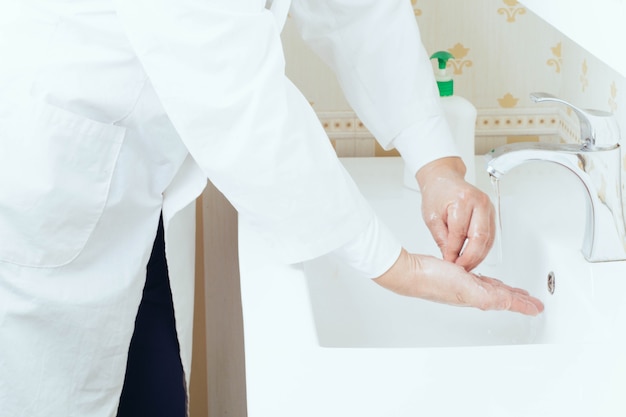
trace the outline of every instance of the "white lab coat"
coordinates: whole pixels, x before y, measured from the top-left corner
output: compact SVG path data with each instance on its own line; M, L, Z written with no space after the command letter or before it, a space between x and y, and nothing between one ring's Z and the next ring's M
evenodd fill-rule
M182 362L188 379L190 370L193 299L193 202L203 189L208 176L236 207L242 220L254 227L286 262L298 262L331 251L363 231L375 216L336 158L309 104L285 76L279 35L289 2L274 0L274 14L265 8L265 0L134 0L30 0L23 3L24 16L0 32L0 214L0 415L37 417L114 416L123 381L126 357L145 276L145 269L161 209L165 220L166 245ZM335 70L350 102L384 147L405 131L440 114L432 79L408 0L334 0L326 2L295 0L290 12L307 40ZM440 133L433 129L421 139L423 161L449 155L448 138L434 146L430 139Z

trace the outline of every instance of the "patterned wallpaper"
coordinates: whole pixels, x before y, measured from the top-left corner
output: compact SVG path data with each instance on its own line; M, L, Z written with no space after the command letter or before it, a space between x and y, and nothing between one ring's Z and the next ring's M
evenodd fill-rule
M458 93L468 98L479 108L497 107L508 108L529 106L528 93L532 91L547 91L573 101L582 106L617 111L619 99L618 94L625 81L616 73L605 67L593 57L527 10L516 0L477 0L470 2L454 0L413 0L413 5L427 50L445 49L458 56L454 64L454 73L459 86Z
M491 148L506 143L531 140L578 142L580 138L577 120L573 112L563 106L555 106L553 112L533 119L534 128L542 124L552 126L557 122L556 136L545 131L533 136L528 118L522 135L516 134L498 137L481 134L481 124L491 120L480 115L493 113L495 107L506 115L503 123L528 117L539 108L546 108L547 104L532 104L527 95L534 91L549 92L579 107L611 112L617 118L621 132L626 132L626 81L624 77L525 8L516 0L477 0L472 2L452 0L411 0L427 50L446 49L457 58L452 66L459 93L474 103L478 109L476 154L485 153ZM626 154L622 149L622 202L626 211ZM608 175L608 172L599 171L599 175ZM595 30L611 30L602 27Z
M458 58L452 64L458 92L474 103L480 111L477 126L476 151L481 154L492 147L503 143L531 139L526 131L523 136L514 135L501 137L480 136L481 113L489 112L493 107L509 112L522 112L511 119L519 118L521 114L547 105L533 104L528 97L529 92L542 91L551 93L583 108L591 108L612 112L618 119L622 132L626 132L626 79L526 9L516 0L478 0L470 2L451 0L414 0L412 2L427 50L446 49ZM536 140L554 140L573 142L579 139L575 116L561 107L555 107L560 122L557 137L539 134ZM626 179L626 156L622 153L623 176Z
M582 108L589 108L612 112L618 120L622 132L626 132L626 79L542 20L516 0L405 0L411 2L427 51L447 50L456 57L449 65L455 79L455 93L469 99L478 109L475 145L476 154L481 154L498 145L525 140L572 142L579 140L577 122L574 115L563 107L532 103L528 94L535 91L551 93ZM397 155L381 150L347 104L332 74L305 46L289 22L283 34L287 61L287 74L301 89L321 119L339 155L350 156ZM626 178L626 156L622 151L623 178Z
M532 91L544 91L554 94L580 106L615 112L626 132L626 104L620 105L626 90L626 83L623 78L525 8L516 0L406 0L411 2L427 50L432 53L437 50L449 50L457 59L449 61L450 71L455 78L455 93L469 99L478 109L476 148L478 153L503 141L518 140L517 134L538 134L540 140L555 140L555 135L562 136L560 130L528 131L527 127L537 120L524 118L547 105L534 105L527 96ZM289 75L303 91L317 112L334 133L353 131L337 128L337 123L343 124L343 116L332 118L333 113L345 115L351 111L330 72L299 40L293 28L288 24L284 33ZM352 115L346 123L351 126L360 124ZM354 129L355 138L364 138L365 134ZM508 125L508 130L496 129Z

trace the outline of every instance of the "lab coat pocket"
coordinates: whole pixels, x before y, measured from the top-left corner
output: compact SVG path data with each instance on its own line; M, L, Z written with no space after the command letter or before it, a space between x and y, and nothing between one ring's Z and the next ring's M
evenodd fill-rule
M80 254L101 216L106 203L113 172L125 134L124 128L87 119L81 116L42 102L33 101L14 113L10 120L0 120L0 261L33 267L55 267L68 264Z

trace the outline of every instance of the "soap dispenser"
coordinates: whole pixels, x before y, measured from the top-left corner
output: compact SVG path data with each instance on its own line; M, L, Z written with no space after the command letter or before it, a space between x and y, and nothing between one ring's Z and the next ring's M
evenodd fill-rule
M435 76L439 90L442 105L445 117L448 123L455 141L461 157L467 168L467 172L465 178L467 182L475 185L475 128L477 113L475 106L466 99L454 94L454 81L451 76L447 73L447 63L449 59L454 59L453 55L446 51L438 51L429 58L438 60L438 70Z
M449 59L454 59L453 55L446 51L438 51L431 55L430 59L437 59L438 63L438 69L435 74L444 116L448 124L460 155L467 168L465 180L475 186L475 127L477 112L475 106L466 99L460 96L454 95L454 81L447 71L447 63ZM405 169L405 185L412 189L418 189L414 176L410 173L408 169Z

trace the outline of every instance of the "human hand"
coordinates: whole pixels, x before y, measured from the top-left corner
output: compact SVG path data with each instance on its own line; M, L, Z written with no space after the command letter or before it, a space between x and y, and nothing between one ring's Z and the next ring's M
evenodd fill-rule
M442 254L444 260L456 263L469 271L476 267L487 255L493 244L495 236L495 211L488 196L464 180L465 166L460 158L450 157L433 161L423 167L417 172L416 177L422 193L422 216Z
M541 301L529 295L527 291L511 287L496 279L473 274L468 272L461 266L429 256L412 254L403 249L398 259L387 272L374 280L381 286L399 294L452 305L474 307L483 310L507 310L533 316L537 315L543 311L544 307Z

